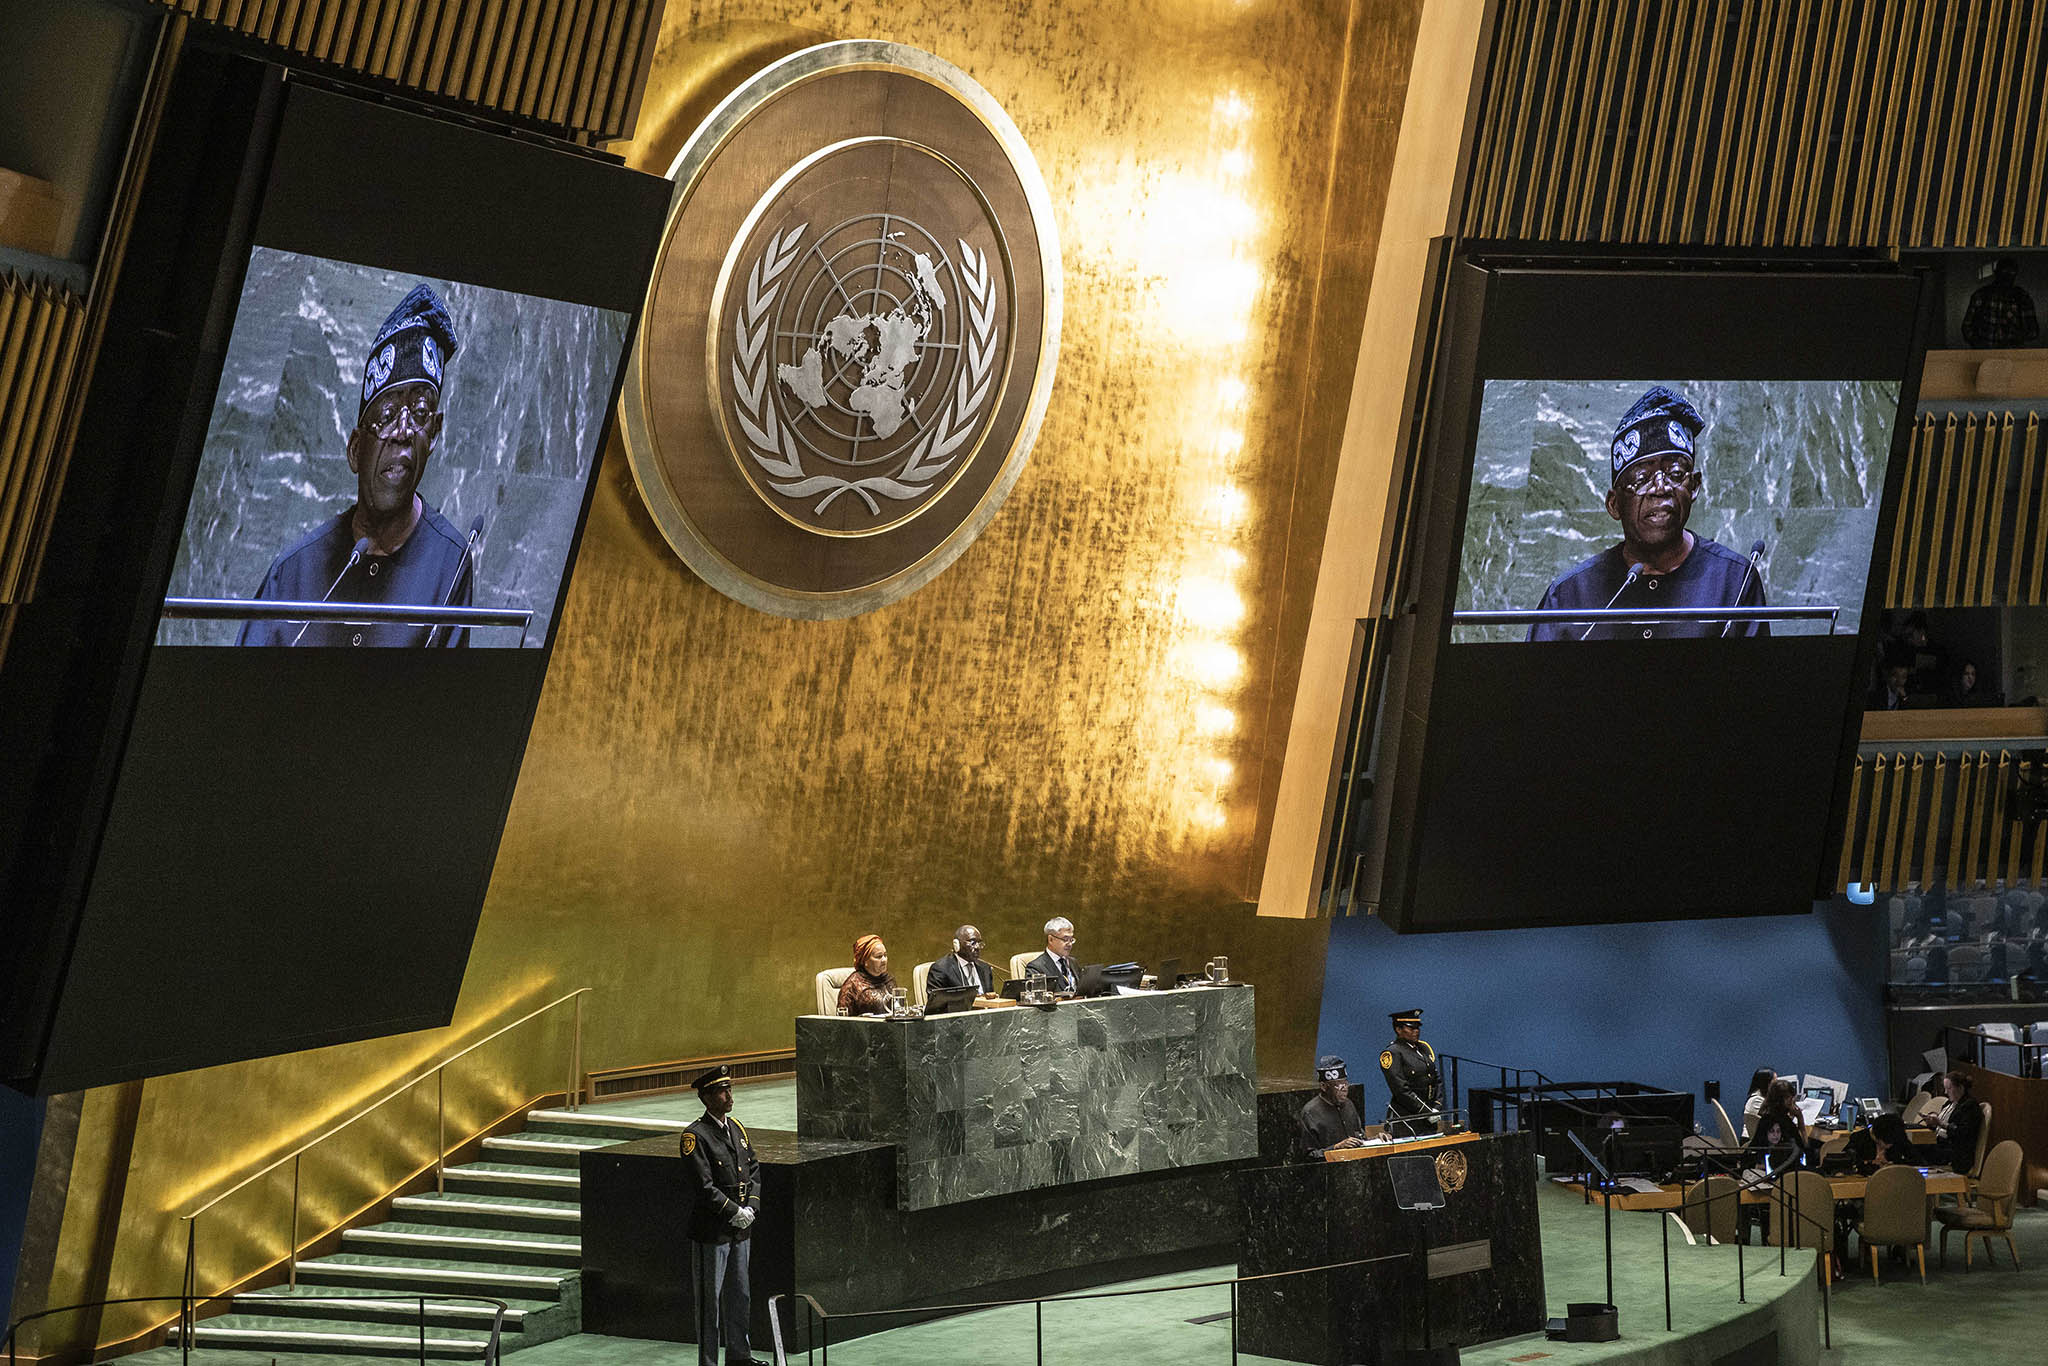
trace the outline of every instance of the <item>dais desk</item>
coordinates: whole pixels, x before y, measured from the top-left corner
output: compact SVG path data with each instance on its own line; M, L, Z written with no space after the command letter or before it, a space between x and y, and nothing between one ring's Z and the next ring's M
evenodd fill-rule
M1254 990L1242 986L1177 990L1062 1002L1055 1006L961 1012L902 1022L871 1017L802 1016L796 1022L798 1136L895 1145L897 1208L917 1210L1047 1187L1252 1157L1257 1150Z
M1589 1195L1595 1203L1611 1198L1612 1208L1619 1210L1675 1210L1681 1207L1685 1188L1677 1185L1667 1185L1654 1192L1617 1191L1610 1197L1597 1189ZM1969 1190L1969 1178L1961 1174L1937 1169L1922 1169L1929 1199L1946 1194L1964 1195ZM1836 1203L1864 1199L1869 1178L1858 1175L1826 1177ZM1740 1195L1742 1204L1766 1204L1773 1198L1769 1192L1745 1186ZM1575 1194L1587 1194L1582 1184L1559 1183Z

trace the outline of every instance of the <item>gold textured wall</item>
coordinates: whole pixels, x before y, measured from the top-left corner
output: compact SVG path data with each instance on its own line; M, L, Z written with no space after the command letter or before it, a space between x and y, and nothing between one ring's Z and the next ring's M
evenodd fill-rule
M964 68L1005 105L1036 150L1058 214L1068 293L1058 383L1036 452L991 528L944 577L900 604L844 623L783 621L736 605L692 578L650 524L616 444L608 452L453 1030L153 1080L145 1085L107 1294L148 1294L179 1282L177 1212L439 1053L562 990L591 984L587 1062L596 1067L789 1044L816 970L845 962L858 931L883 932L900 974L940 951L958 920L978 922L994 959L1042 944L1037 927L1054 912L1077 921L1085 959L1230 956L1238 974L1260 984L1261 1065L1300 1073L1313 1054L1327 925L1256 919L1255 886L1347 403L1420 0L1070 0L1032 5L674 0L664 19L631 162L661 170L708 103L766 57L829 38L876 37L923 47ZM410 1165L395 1116L341 1151L317 1179L320 1215L338 1218ZM81 1174L49 1302L87 1286L98 1190ZM463 1093L464 1117L487 1123L513 1074L549 1075L560 1034L526 1045ZM208 1255L209 1284L276 1253L283 1215ZM76 1172L91 1173L108 1142L102 1107L89 1106ZM110 1316L101 1338L113 1341L163 1315Z

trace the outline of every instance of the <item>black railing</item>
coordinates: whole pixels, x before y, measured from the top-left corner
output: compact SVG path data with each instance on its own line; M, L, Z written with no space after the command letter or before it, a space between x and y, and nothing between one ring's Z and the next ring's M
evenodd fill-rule
M2007 1038L1987 1032L1980 1026L1945 1026L1942 1035L1943 1048L1952 1062L1965 1061L1987 1071L2006 1072L2005 1068L1991 1065L1992 1050L2013 1049L2014 1071L2007 1074L2028 1078L2043 1078L2043 1059L2048 1053L2048 1045Z
M768 1303L775 1366L788 1366L793 1352L802 1354L808 1366L828 1366L832 1324L887 1318L928 1317L1030 1305L1034 1312L1034 1361L1044 1366L1044 1306L1229 1287L1231 1294L1230 1362L1239 1361L1238 1287L1243 1284L1322 1274L1378 1264L1416 1260L1417 1253L1396 1253L1290 1270L1173 1285L1028 1298L833 1313L824 1309L812 1295L801 1291L775 1294ZM793 1347L784 1336L782 1306L790 1309L790 1337L796 1337L798 1303L805 1308L803 1345Z
M127 1304L178 1304L179 1312L175 1323L183 1361L190 1362L199 1306L233 1298L240 1292L203 1296L191 1294L189 1284L186 1293L175 1296L130 1297L83 1302L42 1310L10 1322L6 1334L7 1366L17 1366L17 1344L21 1328L56 1315ZM484 1366L496 1366L500 1359L503 1320L510 1306L504 1301L489 1297L458 1294L425 1295L337 1295L334 1302L352 1305L391 1304L418 1304L418 1358L422 1365L428 1360L428 1305L463 1303L493 1306L491 1326L482 1361Z

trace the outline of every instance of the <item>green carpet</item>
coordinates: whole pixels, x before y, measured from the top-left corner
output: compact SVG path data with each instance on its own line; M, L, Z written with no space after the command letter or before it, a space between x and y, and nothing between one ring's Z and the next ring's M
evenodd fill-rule
M734 1087L734 1116L746 1127L790 1131L796 1131L796 1084L793 1078L740 1083ZM686 1090L650 1097L599 1102L584 1108L596 1113L672 1120L693 1121L704 1113L703 1105L694 1092Z

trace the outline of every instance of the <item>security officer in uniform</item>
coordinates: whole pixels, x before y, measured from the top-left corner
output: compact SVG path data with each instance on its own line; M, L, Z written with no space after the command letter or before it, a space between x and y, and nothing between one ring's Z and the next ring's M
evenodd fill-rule
M1390 1016L1396 1037L1380 1057L1380 1065L1390 1094L1385 1121L1388 1137L1414 1137L1434 1132L1440 1115L1443 1096L1441 1076L1433 1048L1420 1038L1421 1009L1393 1012Z
M1651 386L1621 419L1610 442L1611 484L1603 505L1622 530L1619 543L1577 564L1550 584L1538 608L1545 610L1576 610L1766 606L1764 584L1755 562L1686 527L1702 487L1695 447L1706 420L1686 398L1662 386ZM1674 637L1769 636L1768 622L1735 618L1637 623L1594 620L1582 622L1543 622L1529 628L1530 641Z
M1318 1094L1310 1099L1300 1112L1298 1146L1309 1160L1322 1160L1327 1150L1358 1148L1364 1144L1362 1119L1349 1097L1349 1084L1345 1061L1340 1057L1326 1054L1317 1061Z
M382 604L420 607L471 606L474 598L474 547L417 490L442 431L445 367L453 361L459 345L448 308L429 286L419 283L397 305L369 344L356 424L347 441L347 460L357 482L357 500L279 552L254 595L260 600ZM251 619L241 628L238 645L461 648L468 644L467 628L398 622L358 623Z
M716 1366L720 1341L724 1342L726 1366L757 1366L750 1347L750 1229L755 1220L761 1191L759 1165L744 1128L732 1117L732 1074L723 1064L699 1076L693 1083L705 1106L705 1115L685 1128L680 1145L699 1189L689 1228L700 1366Z

